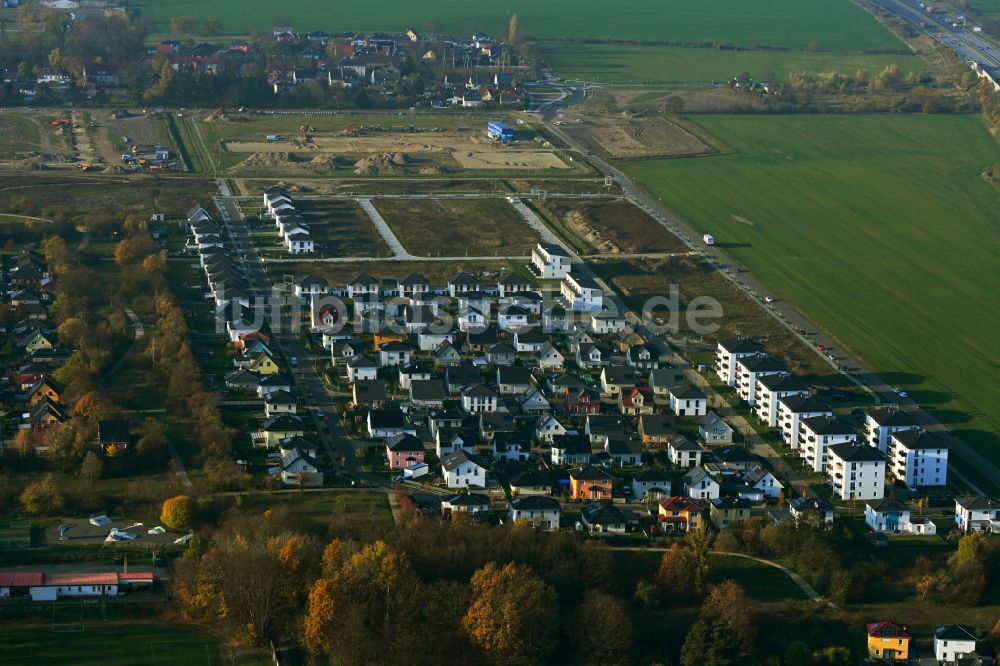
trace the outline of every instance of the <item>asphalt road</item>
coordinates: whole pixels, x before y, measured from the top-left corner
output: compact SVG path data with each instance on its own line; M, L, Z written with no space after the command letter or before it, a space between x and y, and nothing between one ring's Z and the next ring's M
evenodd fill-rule
M244 269L253 296L267 299L265 318L278 351L285 357L286 367L291 368L292 379L301 402L306 409L304 417L312 419L322 445L337 472L374 484L381 484L382 480L366 473L356 452L356 442L345 429L333 402L334 395L325 387L314 364L318 357L308 352L296 332L291 330L290 321L282 310L270 308L270 300L275 292L262 260L252 243L248 227L224 181L220 181L221 196L218 201L223 213L223 224L228 233L235 257ZM299 361L294 367L290 362L293 356ZM323 418L317 415L323 411Z

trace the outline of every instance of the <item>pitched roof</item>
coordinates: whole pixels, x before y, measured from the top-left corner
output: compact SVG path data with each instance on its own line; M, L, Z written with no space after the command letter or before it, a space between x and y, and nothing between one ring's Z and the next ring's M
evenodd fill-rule
M827 412L832 413L832 409L829 405L818 400L810 396L793 395L780 398L779 402L785 406L788 410L794 413L820 413Z
M901 638L910 639L911 635L907 626L884 621L880 622L870 623L865 626L869 636L879 638Z
M750 338L740 337L724 339L719 341L718 345L731 354L742 354L763 353L767 350L761 344Z
M98 423L98 439L101 444L126 443L130 441L130 426L128 421L123 419L117 419L113 420L103 420Z
M943 449L948 448L947 442L923 430L913 429L894 432L891 437L901 445L907 449L912 450Z
M489 506L490 502L489 498L485 495L473 493L462 493L443 500L452 506Z
M969 625L952 624L948 625L943 625L935 627L934 632L936 639L945 640L975 641L977 640L975 629Z
M957 504L966 510L971 511L983 511L996 509L1000 509L1000 502L984 496L972 496L970 497L959 497L955 499Z
M587 465L582 467L570 470L569 474L571 478L580 481L614 481L615 477L606 471L593 465Z
M690 498L679 496L673 496L673 497L661 499L658 504L666 511L684 511L700 513L704 510L704 506Z
M856 428L852 425L838 418L825 415L804 418L800 424L818 435L846 435L857 434Z
M424 452L425 448L421 441L412 435L403 433L391 436L385 439L386 445L389 450L393 452Z
M885 456L877 449L867 445L850 442L838 444L829 447L829 455L837 457L846 462L877 462L885 460Z
M891 427L913 427L918 424L917 420L912 414L896 409L883 408L874 410L868 413L866 416L880 426Z
M529 496L520 497L513 499L510 503L511 508L518 511L545 511L560 510L561 507L559 501L551 497L539 495L527 495Z
M796 498L789 501L790 508L797 512L813 510L814 511L821 511L825 512L835 510L833 505L828 499L817 497L802 497Z
M478 456L466 453L463 449L459 450L446 456L442 460L442 464L445 470L450 471L467 462L470 462L484 469L488 468L485 460Z
M584 519L588 524L614 525L626 523L628 520L625 514L620 508L609 502L600 502L584 506L581 512Z
M887 497L880 499L867 501L866 505L876 512L882 513L889 512L910 512L911 508L909 504L894 497Z
M633 480L639 482L652 482L657 483L671 480L671 476L666 471L655 468L644 470L634 475Z
M522 472L510 480L511 486L518 487L547 487L551 486L551 481L547 473L536 469L530 469Z

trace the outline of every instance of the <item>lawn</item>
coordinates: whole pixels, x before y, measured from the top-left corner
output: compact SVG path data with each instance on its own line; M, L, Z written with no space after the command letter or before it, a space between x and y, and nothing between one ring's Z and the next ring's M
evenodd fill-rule
M996 213L1000 192L980 178L981 172L1000 159L1000 149L975 116L701 116L694 121L735 149L736 154L675 161L629 162L621 166L636 180L699 230L713 233L717 241L781 297L795 304L809 319L828 330L888 382L906 387L914 398L984 454L999 461L1000 397L993 344L1000 319L996 296L1000 281L996 251Z
M562 42L544 44L544 54L553 71L561 77L591 81L624 83L643 82L719 82L728 80L746 71L759 81L783 80L789 73L798 71L821 72L835 71L852 76L860 69L873 75L888 65L897 64L902 72L920 73L928 64L918 56L850 53L769 50L727 51L711 48L656 47L619 44L592 44Z
M0 641L7 646L0 658L0 665L31 664L73 664L77 666L137 666L151 664L182 666L215 666L225 664L267 664L267 659L260 655L230 657L215 638L186 625L171 623L167 620L138 611L130 604L128 614L121 605L111 604L108 609L108 620L103 619L99 605L65 603L24 606L19 604L6 607L0 612Z
M506 200L494 198L478 199L380 199L373 202L376 207L408 252L416 256L513 256L527 255L539 239L538 235Z
M39 126L24 116L6 113L0 116L0 158L7 159L17 158L27 152L38 151L40 146Z
M146 15L154 31L168 31L171 17L184 15L204 19L212 16L222 21L227 32L240 33L269 29L274 23L289 24L299 30L405 31L410 28L422 30L429 21L440 22L439 32L468 36L478 29L495 34L505 27L512 12L519 14L521 34L552 38L562 36L687 42L718 41L743 45L760 44L803 49L812 41L818 41L822 48L839 50L898 49L902 44L863 10L846 0L777 0L749 3L738 0L707 0L695 3L678 0L625 0L613 8L613 20L609 20L608 6L595 0L515 0L509 3L458 3L451 0L431 0L410 5L383 0L358 3L323 4L310 0L288 0L277 7L261 0L217 0L209 4L195 0L135 0L129 5Z

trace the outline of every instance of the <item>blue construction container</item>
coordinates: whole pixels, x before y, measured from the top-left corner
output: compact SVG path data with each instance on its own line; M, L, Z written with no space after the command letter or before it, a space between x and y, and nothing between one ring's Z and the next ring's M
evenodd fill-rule
M513 128L500 121L492 120L488 122L488 134L491 138L502 141L513 141L515 137Z

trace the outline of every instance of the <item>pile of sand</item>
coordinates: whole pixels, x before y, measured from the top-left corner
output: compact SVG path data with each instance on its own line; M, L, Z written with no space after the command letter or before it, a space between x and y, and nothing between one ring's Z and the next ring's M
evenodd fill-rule
M339 155L325 153L317 155L310 160L310 165L319 168L337 169L343 166L347 166L350 162Z
M405 166L409 161L408 157L403 153L395 153L392 158L392 163L401 166Z
M445 173L446 171L443 167L437 166L427 166L419 168L419 173L425 175L440 175Z
M394 161L394 155L386 153L376 153L355 162L354 172L359 175L394 174L400 173L399 164Z
M582 238L599 252L604 253L621 253L622 249L619 246L603 236L599 231L592 226L586 216L576 209L565 216L565 220L569 229Z
M293 153L253 153L239 164L239 168L246 169L273 168L279 168L303 162L305 159Z

